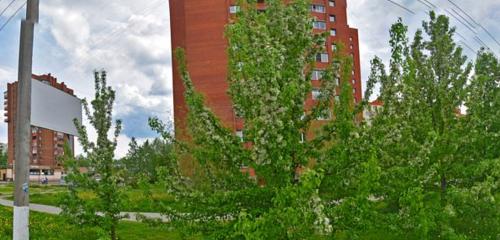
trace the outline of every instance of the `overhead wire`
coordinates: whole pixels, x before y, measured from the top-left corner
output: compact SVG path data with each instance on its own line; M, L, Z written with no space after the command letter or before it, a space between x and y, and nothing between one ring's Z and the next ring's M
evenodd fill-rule
M426 6L431 10L434 8L427 3L422 0L418 0L420 3Z
M26 1L24 1L24 3L12 14L2 26L0 26L0 33L7 25L19 12L26 4Z
M475 34L477 34L477 31L475 30L465 23L457 16L453 13L451 12L447 9L444 10L452 17L467 28L472 32Z
M447 0L460 11L468 17L475 25L480 27L500 48L500 41L495 38L491 32L478 22L469 14L458 4L452 0ZM481 38L479 38L479 39L483 42ZM491 51L491 48L490 49Z
M391 0L386 0L389 2L397 6L402 9L403 9L408 12L413 14L414 16L415 14L415 12L408 8L398 3Z
M12 0L2 11L1 13L0 11L0 19L3 15L7 10L16 0Z
M471 28L476 29L477 24L476 27L473 23L472 25L469 20L468 20L459 13L454 9L452 8L451 10L457 15L466 23L471 27Z

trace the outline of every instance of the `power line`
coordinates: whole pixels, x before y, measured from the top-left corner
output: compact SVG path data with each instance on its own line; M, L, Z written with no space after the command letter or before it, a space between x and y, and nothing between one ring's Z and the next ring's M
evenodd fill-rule
M491 50L479 37L475 36L474 39L481 45L486 48Z
M468 25L462 21L459 17L455 16L453 13L446 9L445 10L446 12L456 20L460 23L464 25L466 27L472 32L475 34L477 34L477 32Z
M8 19L0 28L0 33L7 25L18 13L26 4L26 1L24 1L24 2Z
M500 41L499 41L492 35L490 31L489 31L482 25L476 21L464 10L457 4L451 0L447 0L459 10L467 16L475 25L480 27L499 47L500 45Z
M408 12L413 14L414 16L415 14L415 12L408 8L398 3L391 0L386 0L389 2L407 11Z
M430 2L427 0L422 0L424 1L430 5L435 9L439 8L431 2Z
M477 25L480 25L466 12L457 4L451 0L448 0L448 2L450 2L452 4L458 9L462 12L473 22Z
M7 7L3 9L3 10L0 14L0 19L6 11L16 0L12 0L7 6Z
M457 15L471 27L475 29L477 27L472 24L459 13L454 9L450 9Z
M485 28L480 24L479 25L487 34L488 35L494 40L492 41L495 41L498 46L500 46L500 42Z
M475 50L466 43L465 42L461 40L460 42L459 40L459 43L467 48L472 52L475 53Z
M430 5L422 0L418 0L419 2L426 6L431 10L433 9Z

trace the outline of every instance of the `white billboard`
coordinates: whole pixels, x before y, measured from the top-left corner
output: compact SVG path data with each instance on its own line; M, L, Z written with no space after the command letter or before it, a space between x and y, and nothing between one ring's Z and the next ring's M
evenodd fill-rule
M80 99L53 87L40 81L32 79L31 104L31 125L56 131L66 133L71 135L78 136L77 130L73 122L75 118L81 123L82 121L82 103Z

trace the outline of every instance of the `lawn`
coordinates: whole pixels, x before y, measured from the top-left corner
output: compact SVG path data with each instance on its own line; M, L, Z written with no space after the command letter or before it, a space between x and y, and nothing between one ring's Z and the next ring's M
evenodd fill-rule
M125 193L127 197L125 199L126 201L125 206L122 211L131 212L161 212L162 204L174 204L174 199L159 187L153 186L147 191L140 189L128 188ZM60 198L67 191L65 186L49 185L40 185L34 184L30 186L30 202L40 204L55 206L57 206ZM0 185L0 196L6 199L13 200L13 184L8 184L6 185ZM83 192L82 196L90 200L95 197L91 192Z
M34 212L30 212L30 239L35 240L69 240L73 239L84 240L94 240L100 238L99 229L95 227L84 227L79 225L77 226L66 223L60 216ZM155 227L142 223L129 222L121 221L117 231L119 239L137 239L146 240L169 239L176 240L181 239L181 235L177 232L168 229L167 226ZM0 240L5 240L12 239L12 208L0 207Z

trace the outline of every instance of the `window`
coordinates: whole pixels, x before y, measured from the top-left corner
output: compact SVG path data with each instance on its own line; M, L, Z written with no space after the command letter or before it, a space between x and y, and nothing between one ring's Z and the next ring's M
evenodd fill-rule
M331 119L331 113L330 109L326 108L328 109L324 109L320 114L317 119L318 120L327 120Z
M323 70L313 70L312 73L311 79L314 80L319 80L321 79L324 72Z
M327 63L328 61L328 54L326 53L320 53L316 55L316 61L324 63Z
M336 85L339 86L340 84L340 79L338 76L336 79Z
M350 48L351 49L355 48L354 47L351 43Z
M319 99L321 95L321 93L319 89L313 89L312 92L312 99L315 100Z
M335 7L335 0L329 0L329 6L331 7Z
M325 7L322 5L315 4L311 5L311 11L319 13L324 13L325 11Z
M229 7L229 12L232 14L234 14L240 11L240 6L234 5Z
M40 175L40 170L38 169L30 169L30 175Z
M243 131L241 130L237 130L235 134L236 134L236 136L240 138L241 142L245 141L244 140L244 138Z
M336 52L338 48L337 45L338 44L332 44L331 48L332 50L332 52Z
M331 22L335 22L336 20L336 16L334 15L330 15L329 18L330 23Z
M335 29L331 29L330 32L330 36L336 36L337 34L337 30Z
M326 23L323 21L314 21L313 23L313 27L314 29L318 29L325 30L326 28Z
M352 43L353 39L352 36L351 38L350 36L349 41L351 41Z

